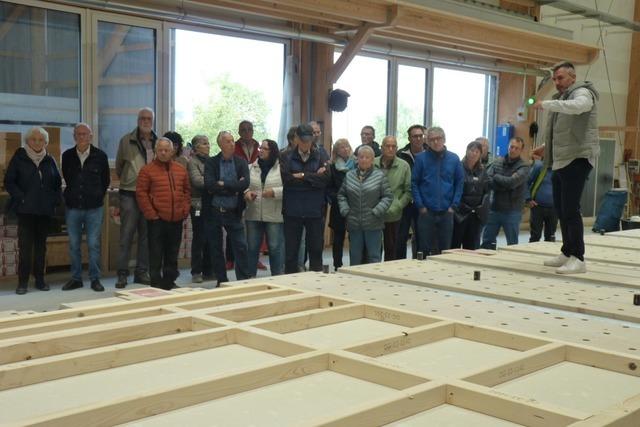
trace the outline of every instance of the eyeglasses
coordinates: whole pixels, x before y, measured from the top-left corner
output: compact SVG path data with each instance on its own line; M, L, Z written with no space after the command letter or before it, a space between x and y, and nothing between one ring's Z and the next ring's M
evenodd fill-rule
M252 132L253 130L253 128L239 128L239 132Z
M424 138L424 134L414 134L409 136L411 137L409 138L416 139L422 139Z
M436 136L434 137L430 137L426 139L430 142L440 142L444 141L444 137L440 136Z

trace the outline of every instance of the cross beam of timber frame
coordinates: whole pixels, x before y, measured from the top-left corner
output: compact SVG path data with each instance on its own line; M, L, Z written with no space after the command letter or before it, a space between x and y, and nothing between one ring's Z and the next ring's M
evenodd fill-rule
M498 62L509 65L530 68L548 67L562 60L567 60L577 65L589 64L596 60L600 51L598 47L546 35L541 32L523 30L517 27L495 24L471 17L461 16L435 8L398 0L183 0L183 5L185 17L209 17L214 19L245 23L245 19L252 16L259 20L275 21L284 28L302 24L312 25L309 34L326 34L329 44L342 43L344 33L357 30L352 49L359 43L363 45L369 41L397 44L401 47L408 43L417 44L424 50L438 50L453 51L465 56L464 60L491 58ZM153 2L153 10L175 15L175 0L137 0L133 1L110 0L112 7L139 5L143 9ZM504 0L516 7L531 7L533 0ZM340 77L337 66L328 79ZM390 22L389 11L394 10L395 20ZM344 61L348 63L346 54Z
M345 48L337 61L327 73L327 82L330 84L335 84L355 56L366 42L376 28L387 27L393 26L398 16L398 6L395 5L388 8L387 13L388 18L385 24L381 25L380 24L366 23L361 27L358 30L354 37Z
M9 15L5 20L0 27L0 40L1 42L11 29L17 20L25 11L27 7L20 5L15 5L11 11Z

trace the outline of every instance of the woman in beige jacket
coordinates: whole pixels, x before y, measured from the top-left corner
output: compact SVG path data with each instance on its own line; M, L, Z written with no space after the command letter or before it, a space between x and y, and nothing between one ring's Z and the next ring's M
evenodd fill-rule
M259 148L259 158L249 166L250 178L250 184L245 193L245 199L247 203L247 208L245 214L245 220L247 232L248 254L248 262L251 276L255 278L257 264L262 236L266 233L269 252L269 260L271 275L278 275L283 273L284 261L284 243L282 205L282 182L279 161L279 151L276 141L264 139Z

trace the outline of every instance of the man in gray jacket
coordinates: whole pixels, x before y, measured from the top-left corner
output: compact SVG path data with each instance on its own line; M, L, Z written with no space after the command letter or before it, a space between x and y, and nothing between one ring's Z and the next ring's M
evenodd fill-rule
M135 196L138 174L142 167L153 160L155 144L157 137L153 131L154 113L151 108L146 107L139 110L137 120L137 127L131 132L124 135L120 141L115 164L115 169L120 181L119 187L120 217L120 243L117 261L117 277L116 288L122 288L126 287L129 268L130 251L134 235L137 231L138 241L134 282L149 285L150 281L148 273L149 260L146 221L139 207Z
M519 137L515 137L510 140L507 155L495 159L487 171L490 186L493 190L491 207L487 223L483 232L482 243L481 247L487 249L495 249L497 235L501 226L504 230L508 246L518 244L519 229L522 216L526 189L526 183L529 172L529 167L521 157L525 142Z
M554 173L552 180L554 205L560 222L563 242L560 255L545 261L543 265L555 267L558 274L586 273L586 265L584 261L584 229L580 209L580 200L585 183L599 153L599 143L597 119L597 103L599 95L591 82L577 82L575 70L571 63L564 62L555 66L553 70L553 80L557 91L552 100L536 102L531 108L550 111L545 132L544 157L546 166L551 166ZM541 146L537 151L541 154Z

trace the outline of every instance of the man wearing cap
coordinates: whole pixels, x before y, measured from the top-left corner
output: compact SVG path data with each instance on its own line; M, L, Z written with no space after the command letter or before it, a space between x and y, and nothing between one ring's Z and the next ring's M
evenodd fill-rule
M283 206L285 245L285 274L298 272L298 255L303 229L306 234L306 242L309 254L309 264L312 271L322 271L323 213L325 202L325 189L329 180L329 172L326 166L329 159L327 155L319 150L313 148L314 131L309 124L301 124L296 128L295 138L298 146L281 157L281 172L283 184Z

